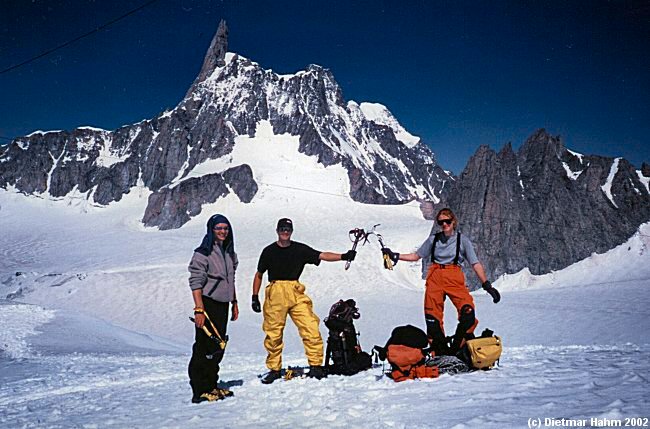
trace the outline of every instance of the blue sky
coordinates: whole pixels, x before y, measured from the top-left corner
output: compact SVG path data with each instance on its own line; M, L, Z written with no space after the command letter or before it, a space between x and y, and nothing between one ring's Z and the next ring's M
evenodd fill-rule
M639 168L643 161L650 162L650 48L650 4L646 1L350 1L277 1L159 0L101 31L24 66L0 74L0 137L16 137L36 130L69 129L83 125L112 129L145 119L177 104L197 74L220 18L226 19L230 28L229 49L280 73L294 73L312 63L331 69L347 100L378 102L386 105L410 132L421 137L433 149L442 166L458 174L479 145L486 144L497 150L510 140L516 148L539 127L564 138L566 146L581 153L625 157ZM121 0L7 0L0 3L0 71L86 33L147 2Z

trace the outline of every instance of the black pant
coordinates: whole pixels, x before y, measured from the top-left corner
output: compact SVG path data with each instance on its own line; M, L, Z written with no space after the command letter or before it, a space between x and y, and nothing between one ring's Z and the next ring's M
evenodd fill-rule
M215 341L209 338L203 330L195 327L195 340L192 351L192 356L188 368L189 377L194 396L197 397L216 388L218 380L219 364L223 358L224 352ZM207 297L203 296L204 309L210 319L217 329L221 338L225 339L228 319L229 303L215 301ZM213 333L212 327L206 318L205 325Z

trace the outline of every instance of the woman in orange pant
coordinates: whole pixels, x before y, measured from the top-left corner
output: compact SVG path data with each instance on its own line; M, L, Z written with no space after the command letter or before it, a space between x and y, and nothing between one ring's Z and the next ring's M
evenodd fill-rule
M454 355L464 344L465 339L473 338L473 332L479 322L476 318L474 301L467 288L465 278L460 266L465 260L469 263L482 283L482 287L492 296L494 304L500 301L500 294L490 283L469 239L456 230L458 220L450 209L444 208L437 213L436 220L442 231L428 237L415 253L403 254L393 252L386 247L381 250L395 263L400 260L407 261L418 261L423 258L430 259L431 263L426 276L426 289L424 303L424 309L427 331L433 349L436 355ZM443 319L444 301L448 296L458 312L458 323L457 328L449 344L444 332Z

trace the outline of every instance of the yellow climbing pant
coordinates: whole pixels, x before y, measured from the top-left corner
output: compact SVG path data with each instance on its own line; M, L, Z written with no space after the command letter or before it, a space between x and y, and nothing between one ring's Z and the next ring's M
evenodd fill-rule
M280 370L282 365L283 333L286 322L287 315L289 315L298 329L299 334L302 339L306 355L310 366L322 365L323 357L323 342L319 328L320 320L313 311L312 301L305 293L305 286L297 281L287 281L282 280L269 283L265 289L265 298L263 308L263 314L264 318L263 329L266 335L264 342L267 353L266 365L271 370Z

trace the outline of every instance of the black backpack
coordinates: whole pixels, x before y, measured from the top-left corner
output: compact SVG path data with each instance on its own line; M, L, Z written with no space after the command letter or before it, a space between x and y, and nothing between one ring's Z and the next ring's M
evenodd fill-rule
M324 322L329 331L326 350L325 364L329 374L352 375L370 368L372 364L371 356L367 353L362 351L358 339L358 334L354 326L353 320L359 318L360 314L355 302L352 298L345 301L340 300L331 307L328 317L325 318Z

